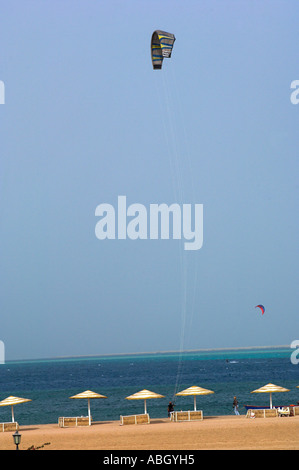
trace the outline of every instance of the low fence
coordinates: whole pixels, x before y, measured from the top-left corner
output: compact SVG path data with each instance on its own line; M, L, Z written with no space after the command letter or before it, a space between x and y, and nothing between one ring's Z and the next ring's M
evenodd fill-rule
M185 421L193 421L202 420L203 418L203 414L202 410L198 410L200 411L176 411L171 413L171 420L176 422Z
M89 417L59 417L58 423L59 425L59 427L70 427L89 426Z
M0 432L2 432L17 431L19 428L19 426L17 422L2 422L4 423L0 423Z
M120 416L120 423L121 425L140 424L149 424L150 422L150 418L148 414L140 414L138 415Z
M248 409L246 416L249 418L260 418L277 417L278 415L277 409L273 408L273 409L268 408L270 409Z

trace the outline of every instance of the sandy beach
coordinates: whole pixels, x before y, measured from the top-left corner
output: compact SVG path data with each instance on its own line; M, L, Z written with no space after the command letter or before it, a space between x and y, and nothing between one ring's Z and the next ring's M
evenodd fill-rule
M20 426L21 440L20 450L26 450L32 446L37 447L49 442L42 450L161 450L299 450L299 416L294 417L249 419L244 416L228 416L206 417L202 421L173 423L166 419L153 419L150 424L121 426L119 421L101 422L94 423L89 427L65 428L59 428L57 424ZM15 450L11 432L0 433L0 450Z

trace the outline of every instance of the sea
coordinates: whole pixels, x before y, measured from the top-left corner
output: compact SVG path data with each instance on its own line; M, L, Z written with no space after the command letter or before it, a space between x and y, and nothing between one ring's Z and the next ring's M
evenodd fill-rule
M215 393L196 397L196 408L203 411L204 416L233 415L233 396L238 398L240 415L247 413L244 405L269 406L269 395L250 393L254 390L270 382L289 389L289 392L273 394L273 406L285 406L299 403L299 364L294 364L291 360L292 349L288 347L268 347L264 348L175 352L165 352L103 356L63 358L36 360L10 361L0 365L0 401L11 395L30 399L32 401L14 406L15 421L22 425L57 423L60 416L87 416L87 399L74 400L69 397L89 389L108 398L91 400L91 413L93 421L111 421L119 420L121 415L139 414L144 412L144 400L126 400L127 397L143 389L162 394L164 398L146 400L147 410L151 418L166 418L169 400L174 402L176 411L194 409L194 397L180 397L175 394L193 385L209 389ZM11 406L2 406L0 410L0 422L11 421Z

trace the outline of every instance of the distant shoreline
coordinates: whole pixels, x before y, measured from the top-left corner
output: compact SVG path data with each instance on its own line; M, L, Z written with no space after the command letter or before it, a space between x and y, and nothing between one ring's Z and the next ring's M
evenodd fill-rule
M255 350L288 349L291 347L288 345L276 345L272 346L257 346L237 347L215 348L211 348L193 349L180 351L180 350L157 351L118 353L93 354L87 355L59 356L44 358L18 359L7 360L6 363L19 362L31 362L58 360L83 359L104 357L105 358L109 357L142 356L162 355L173 354L200 353L201 352L219 352Z

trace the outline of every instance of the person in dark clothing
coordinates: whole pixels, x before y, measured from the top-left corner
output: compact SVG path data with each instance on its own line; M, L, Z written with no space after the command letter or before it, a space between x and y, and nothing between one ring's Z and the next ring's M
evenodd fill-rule
M170 417L172 412L174 412L174 404L170 401L168 405L168 417Z
M238 415L240 414L238 410L238 401L235 395L234 397L233 406L235 414Z

